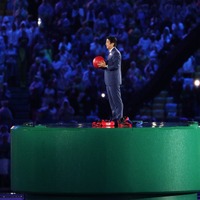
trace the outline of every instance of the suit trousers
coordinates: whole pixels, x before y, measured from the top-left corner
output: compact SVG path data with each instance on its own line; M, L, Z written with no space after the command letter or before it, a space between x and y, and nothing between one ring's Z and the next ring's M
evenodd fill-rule
M121 95L120 85L106 85L106 88L109 102L112 113L112 120L118 120L123 117L123 104L122 100Z

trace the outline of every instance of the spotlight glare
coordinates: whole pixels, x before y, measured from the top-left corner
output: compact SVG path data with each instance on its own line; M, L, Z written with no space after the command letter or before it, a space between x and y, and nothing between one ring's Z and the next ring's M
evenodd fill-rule
M41 26L42 21L41 18L38 18L38 26Z
M101 97L104 98L105 98L105 93L101 93Z
M194 82L194 84L197 88L198 87L200 86L200 80L198 79L197 78Z

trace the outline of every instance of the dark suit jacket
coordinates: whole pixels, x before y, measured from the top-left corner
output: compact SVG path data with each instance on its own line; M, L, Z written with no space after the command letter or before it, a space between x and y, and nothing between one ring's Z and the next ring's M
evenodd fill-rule
M108 56L107 61L108 68L104 70L104 78L105 84L110 86L115 85L121 85L122 83L121 66L121 54L117 48L115 47L114 47L111 52Z

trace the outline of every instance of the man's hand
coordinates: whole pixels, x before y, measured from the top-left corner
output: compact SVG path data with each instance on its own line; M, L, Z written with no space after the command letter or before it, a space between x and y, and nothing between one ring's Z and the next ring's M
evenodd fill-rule
M107 68L106 62L104 61L100 62L98 64L99 69L100 68Z

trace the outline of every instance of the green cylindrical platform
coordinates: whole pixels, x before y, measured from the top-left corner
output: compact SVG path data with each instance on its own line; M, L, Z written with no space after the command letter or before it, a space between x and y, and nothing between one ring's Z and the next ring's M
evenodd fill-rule
M121 199L135 199L176 200L183 199L187 200L198 199L196 194L200 189L200 129L197 123L191 126L168 127L156 128L149 127L141 128L75 128L59 127L37 126L33 127L25 126L13 127L11 133L11 188L13 191L27 194L27 199L59 199Z

